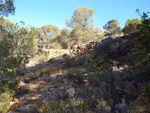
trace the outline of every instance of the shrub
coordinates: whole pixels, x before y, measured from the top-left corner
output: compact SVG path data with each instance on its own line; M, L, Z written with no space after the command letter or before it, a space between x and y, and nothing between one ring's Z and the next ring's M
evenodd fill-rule
M44 72L40 72L39 76L40 75L41 78L44 74Z
M70 67L74 66L75 62L74 63L75 59L73 58L68 57L66 58L65 59L65 66L69 68Z
M11 100L12 102L13 97L10 95L13 95L9 92L5 92L1 94L0 95L0 112L2 113L6 113L7 111L7 107L9 104Z
M150 21L149 12L145 13L144 11L142 15L140 14L139 9L136 9L136 12L141 16L142 20L141 24L138 25L138 28L140 32L140 35L138 39L138 44L137 44L139 48L140 48L144 51L142 52L148 52L149 54L150 50L149 47L150 49Z
M70 80L73 78L73 74L70 70L66 73L65 78L66 78Z
M140 88L143 93L150 95L150 84L148 85L142 85Z
M49 54L42 54L37 56L36 56L31 60L36 64L40 64L45 62L49 60L50 57Z
M94 49L96 50L94 50L95 52L95 56L99 56L97 55L102 54L105 52L105 53L109 51L110 47L110 45L111 45L117 41L110 37L108 38L107 38L103 40L99 43L96 45Z
M48 108L44 109L41 113L82 113L87 110L85 109L87 108L86 103L85 104L82 100L78 100L75 98L71 99L65 101L61 100L59 103L55 101L49 103Z
M83 65L84 64L86 60L86 56L84 55L78 57L76 62L77 62L78 65Z
M76 78L77 79L79 84L82 84L83 82L83 77L81 72L78 72Z
M150 52L150 48L149 50L150 46L150 19L144 19L140 25L139 24L140 36L138 40L139 44L138 46L144 50L142 51L149 52Z
M99 111L103 111L103 110L107 103L102 97L100 100L97 100L96 109Z
M142 19L138 20L140 19L134 19L132 20L127 20L126 24L122 31L123 31L124 34L129 34L139 31L138 26L140 23L141 25Z
M52 63L56 63L56 59L54 58L52 58L47 62Z

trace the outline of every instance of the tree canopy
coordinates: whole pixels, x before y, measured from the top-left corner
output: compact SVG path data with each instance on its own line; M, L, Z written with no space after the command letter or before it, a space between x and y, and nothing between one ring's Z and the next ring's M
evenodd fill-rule
M140 19L131 19L133 20L128 19L126 22L125 26L122 31L123 31L124 34L129 34L139 31L138 26L140 23L141 25L142 19L138 20Z
M9 14L13 14L14 16L15 11L14 0L0 0L0 15L3 16L8 16Z
M118 25L121 24L117 21L119 20L114 19L109 21L102 27L107 30L108 30L113 34L119 33L121 29L122 28Z
M87 36L91 33L89 32L92 31L94 26L94 16L95 10L91 8L85 7L78 7L73 14L72 18L71 19L67 19L66 17L66 24L67 26L72 28L72 30L71 37L76 38L80 38L78 37L82 38L89 37Z

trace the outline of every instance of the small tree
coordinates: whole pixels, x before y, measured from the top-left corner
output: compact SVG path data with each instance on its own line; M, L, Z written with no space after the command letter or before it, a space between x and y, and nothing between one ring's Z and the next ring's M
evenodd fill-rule
M91 34L92 29L93 31L94 21L94 16L95 10L91 8L85 7L78 7L80 8L76 9L72 17L72 19L66 19L66 24L67 26L72 28L71 37L75 39L73 40L78 40L84 38L90 38Z
M145 11L142 16L139 12L139 10L136 10L140 15L142 19L141 25L140 23L138 26L140 35L138 39L139 44L138 44L141 49L142 47L143 52L147 52L146 53L148 52L149 54L150 50L150 18L148 14L149 14L149 12L145 13Z
M108 20L107 25L106 23L103 27L103 29L109 30L111 34L114 34L112 35L119 33L119 35L121 31L121 27L119 26L120 22L119 24L118 20L114 19L109 21Z
M25 28L20 28L15 26L10 29L16 29L15 32L9 32L9 26L4 29L2 25L0 27L1 32L0 33L0 62L1 60L0 67L0 74L4 76L7 76L7 74L10 78L12 75L13 77L13 72L15 76L16 74L16 70L22 68L24 68L26 63L28 62L28 56L34 54L36 52L37 48L37 43L36 38L32 31ZM9 24L12 25L14 24Z

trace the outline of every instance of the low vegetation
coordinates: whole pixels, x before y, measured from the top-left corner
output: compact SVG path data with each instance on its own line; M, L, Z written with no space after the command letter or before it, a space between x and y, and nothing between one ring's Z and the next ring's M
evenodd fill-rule
M42 113L80 113L89 111L91 112L136 112L140 109L141 112L150 112L149 107L148 108L150 102L148 101L150 93L150 53L150 19L148 13L143 13L142 18L140 19L127 20L123 29L122 30L117 19L113 19L107 22L104 26L105 32L99 28L94 28L94 16L95 10L87 7L80 7L75 10L71 19L66 19L66 25L72 29L65 28L61 29L57 26L53 25L46 25L39 28L34 28L27 26L23 26L25 23L21 20L20 25L12 23L8 19L0 18L0 112L5 113L7 112L11 102L20 90L18 86L20 80L27 72L32 73L29 81L24 79L23 84L34 82L40 77L41 78L48 82L47 87L51 84L50 90L54 93L55 88L59 88L53 84L59 85L57 82L72 85L66 88L62 87L60 89L64 90L68 93L63 95L63 97L56 95L52 99L48 101L45 108L40 111ZM49 49L71 49L71 47L78 44L87 43L94 40L98 42L91 50L75 56L67 55L67 57L63 59L50 58L50 53ZM15 10L13 3L11 0L3 4L4 8L2 8L3 15L7 15ZM44 65L51 65L57 67L55 70L59 71L59 77L56 77L54 73L52 73L52 69L41 67ZM29 66L30 70L25 67L31 59L36 62L36 66ZM86 73L81 71L76 72L71 70L77 67L82 68L87 68ZM10 12L6 13L5 8L9 6L6 4L10 4ZM61 69L66 69L67 72L63 77ZM81 46L77 46L79 51ZM83 97L85 98L77 98L77 96ZM49 79L45 78L47 77L52 77ZM140 14L139 10L136 11ZM78 93L74 93L78 91Z

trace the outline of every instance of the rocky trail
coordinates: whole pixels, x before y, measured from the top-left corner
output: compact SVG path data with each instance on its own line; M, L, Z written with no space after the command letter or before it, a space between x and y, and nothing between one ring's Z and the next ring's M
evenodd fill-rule
M79 87L75 83L74 81L66 80L68 79L64 77L67 72L71 70L72 71L74 70L79 71L83 73L85 73L85 68L83 67L79 67L67 69L62 68L61 64L55 64L44 67L43 69L50 70L51 72L47 74L43 74L42 76L36 75L33 73L23 76L23 78L21 78L20 85L19 92L14 101L9 104L12 104L9 111L10 111L9 113L12 111L16 113L25 113L38 112L42 111L43 108L45 108L46 102L53 101L56 99L60 99L64 97L69 97L67 96L73 97L75 94L75 89L76 91ZM87 82L86 80L85 84ZM72 89L72 90L70 89L71 87Z

